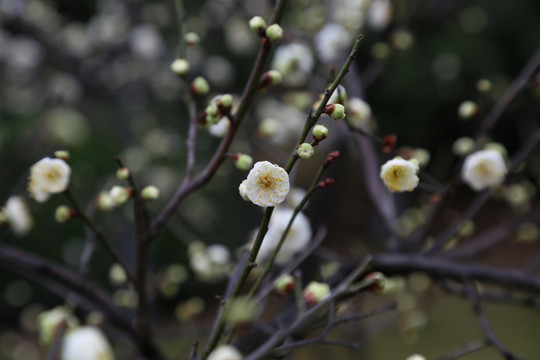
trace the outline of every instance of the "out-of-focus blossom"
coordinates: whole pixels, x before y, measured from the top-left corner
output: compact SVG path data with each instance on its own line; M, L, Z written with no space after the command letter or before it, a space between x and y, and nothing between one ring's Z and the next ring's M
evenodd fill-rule
M318 56L325 62L331 62L344 57L348 55L347 49L351 47L351 35L344 27L337 23L327 23L315 36L314 41Z
M60 193L67 189L69 182L71 171L71 169L67 163L63 160L46 157L31 166L28 189L32 197L39 202L43 202L47 200L51 194Z
M33 220L31 216L26 203L21 196L11 196L7 201L5 207L1 212L7 222L15 234L19 236L22 236L28 233L32 227L33 223Z
M283 77L283 84L291 86L300 86L304 84L312 72L314 65L314 60L310 48L303 44L299 43L291 43L277 47L275 52L271 67L272 68L282 73Z
M111 348L105 336L100 329L94 326L83 326L67 333L62 343L62 348L61 352L63 360L114 360L115 358Z
M507 172L507 168L504 160L501 154L494 150L481 150L468 155L464 162L461 174L464 182L468 184L474 191L480 191L491 187L495 187L503 183Z

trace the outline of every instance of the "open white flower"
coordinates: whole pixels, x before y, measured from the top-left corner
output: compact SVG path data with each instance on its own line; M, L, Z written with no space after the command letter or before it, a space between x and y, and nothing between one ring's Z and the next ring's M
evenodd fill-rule
M380 176L387 188L392 192L397 192L412 191L417 187L419 180L417 173L419 169L417 162L406 160L400 157L397 157L386 162L381 168Z
M262 161L256 163L248 175L246 183L246 196L256 205L264 207L275 206L283 201L289 190L290 186L288 173L282 168L267 161Z
M502 155L497 151L489 149L477 151L467 156L464 162L461 175L464 182L468 184L474 191L480 191L490 187L494 187L500 185L504 180L507 173L507 167Z
M362 99L355 97L349 99L347 106L348 114L348 119L352 125L363 128L367 127L369 125L372 115L372 111L370 105Z
M11 228L16 235L21 236L27 234L30 230L33 224L33 220L26 204L22 197L18 196L11 196L7 201L4 210L8 222Z
M222 137L226 136L229 130L231 124L229 119L227 117L223 117L215 124L211 124L208 129L210 135L214 136L215 137Z
M308 218L300 211L295 218L280 250L275 260L277 264L282 265L286 263L308 244L312 236L312 230ZM293 214L294 210L291 209L278 207L274 211L268 226L268 231L265 236L262 243L257 257L258 261L264 261L270 258L277 246Z
M208 359L209 360L241 360L243 357L241 353L234 347L231 345L222 345L217 348L209 354Z
M30 175L28 189L32 197L39 202L43 202L47 200L51 194L63 192L68 187L71 169L65 161L60 159L46 157L31 166Z
M98 327L91 326L83 326L67 333L63 341L61 358L64 360L114 360L115 358L110 346L105 336Z

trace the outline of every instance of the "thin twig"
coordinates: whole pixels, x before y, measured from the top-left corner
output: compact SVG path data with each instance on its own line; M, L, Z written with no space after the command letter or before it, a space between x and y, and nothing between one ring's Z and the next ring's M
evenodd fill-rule
M456 349L447 355L438 359L440 360L454 360L469 354L476 351L486 348L489 344L485 341L474 341L467 343Z

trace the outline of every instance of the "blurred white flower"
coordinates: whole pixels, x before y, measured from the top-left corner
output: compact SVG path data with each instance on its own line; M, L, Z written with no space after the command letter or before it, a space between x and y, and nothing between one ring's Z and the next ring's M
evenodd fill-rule
M150 60L158 58L164 52L164 44L159 32L151 25L146 24L144 25L140 25L134 28L131 33L129 39L129 43L131 51L138 56L144 59Z
M222 137L226 136L230 127L230 121L227 117L223 117L215 124L211 124L208 128L209 134L215 137Z
M347 118L352 125L357 127L364 128L368 126L372 116L372 111L370 105L362 99L354 97L349 99L347 105Z
M380 176L387 188L392 192L397 192L412 191L417 187L419 180L417 173L419 169L417 162L406 160L400 157L397 157L386 162L381 168Z
M384 30L387 26L391 19L392 13L392 3L388 0L374 0L371 4L368 10L367 15L367 22L370 27L375 30L378 31Z
M231 345L221 345L209 354L208 359L209 360L241 360L243 357L241 353L234 347Z
M461 175L464 182L468 184L474 191L480 191L490 187L495 187L503 183L504 180L507 173L507 168L502 155L497 151L489 149L477 151L467 156L464 162Z
M424 356L418 354L414 354L409 356L405 359L408 360L426 360Z
M215 244L207 246L199 242L195 242L189 245L188 252L190 259L190 265L199 281L213 282L226 278L232 268L230 252L226 247L220 244Z
M63 322L65 322L69 329L74 329L80 324L67 307L59 306L49 310L41 312L37 318L37 323L41 345L47 346L52 343L59 325Z
M104 334L97 327L91 326L83 326L67 333L63 340L62 347L61 358L64 360L114 360L115 358L111 348Z
M39 202L43 202L47 200L51 194L63 192L68 187L71 169L67 163L63 160L46 157L31 166L28 189L32 197Z
M283 76L283 84L293 86L299 86L304 84L311 73L314 66L314 60L310 48L303 44L299 43L291 43L289 44L280 46L276 49L272 63L271 68L280 72Z
M275 259L276 264L283 265L289 261L300 251L305 248L311 239L312 235L311 227L308 218L300 211L295 218L280 250ZM278 207L274 211L268 226L268 231L263 240L257 259L264 262L269 259L276 248L286 228L292 217L294 211L291 209Z
M291 142L296 142L296 135L300 132L303 127L305 119L305 114L297 108L272 99L268 99L257 105L257 116L262 119L258 129L260 134L274 144L287 145Z
M328 23L314 36L314 43L317 50L317 53L324 62L330 62L346 56L348 54L346 50L351 46L351 36L347 30L341 25L337 23Z
M283 201L289 190L290 186L288 173L282 168L267 161L260 161L255 164L248 175L246 185L246 193L248 198L255 204L262 207L275 206Z
M11 196L7 201L4 210L8 222L11 228L16 235L21 236L27 234L30 230L33 224L33 220L31 216L26 203L21 196Z

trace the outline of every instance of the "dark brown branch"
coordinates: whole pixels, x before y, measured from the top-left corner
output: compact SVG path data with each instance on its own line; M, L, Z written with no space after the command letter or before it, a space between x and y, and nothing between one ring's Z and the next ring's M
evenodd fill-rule
M474 284L470 281L466 280L464 282L464 288L473 306L473 310L479 321L481 325L485 335L490 343L492 345L508 360L517 360L520 358L517 357L508 350L496 335L493 330L485 313L482 307L481 302Z

